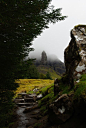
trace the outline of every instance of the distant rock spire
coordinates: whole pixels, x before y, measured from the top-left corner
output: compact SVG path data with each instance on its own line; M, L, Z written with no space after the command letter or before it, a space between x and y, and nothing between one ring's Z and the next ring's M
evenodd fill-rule
M47 63L47 56L45 51L43 51L41 55L41 63L42 65L46 65Z

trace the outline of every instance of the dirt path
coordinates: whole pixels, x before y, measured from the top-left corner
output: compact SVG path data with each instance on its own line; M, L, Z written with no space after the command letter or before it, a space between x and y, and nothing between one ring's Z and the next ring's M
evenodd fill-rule
M26 93L22 93L18 95L18 97L13 101L16 103L17 107L16 112L17 116L17 120L14 124L12 128L16 128L14 127L19 128L25 128L32 127L38 120L39 118L40 120L40 108L39 110L38 105L37 98L39 98L41 97L37 97L37 95L36 94L28 95Z

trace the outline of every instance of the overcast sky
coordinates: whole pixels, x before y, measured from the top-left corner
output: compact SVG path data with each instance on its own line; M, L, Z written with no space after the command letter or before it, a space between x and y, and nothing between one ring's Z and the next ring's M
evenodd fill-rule
M62 15L69 16L63 21L58 22L55 24L50 24L49 27L50 25L49 29L44 30L42 34L31 43L33 43L32 47L36 50L30 54L32 54L40 56L42 51L44 50L47 54L54 54L62 61L64 61L64 51L66 47L67 47L70 41L70 32L72 28L76 25L81 24L86 24L86 0L52 0L52 3L50 3L56 7L54 8L62 8L62 12L61 10Z

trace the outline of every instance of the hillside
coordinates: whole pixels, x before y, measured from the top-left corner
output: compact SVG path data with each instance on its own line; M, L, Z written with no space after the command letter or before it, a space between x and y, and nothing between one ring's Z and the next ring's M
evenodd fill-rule
M49 72L52 79L59 78L60 78L60 74L59 76L51 67L43 65L39 65L38 67L37 65L37 69L40 74L42 74L46 75L47 73L48 72Z
M48 69L52 69L50 70L56 73L54 74L61 75L64 73L65 73L65 66L63 62L62 62L54 55L47 56L47 54L43 51L40 59L36 59L36 61L34 63L39 71L40 73L43 69L44 71L42 73L46 74L45 73L45 70ZM41 67L41 68L40 69L40 67ZM44 69L44 68L45 68L45 69Z

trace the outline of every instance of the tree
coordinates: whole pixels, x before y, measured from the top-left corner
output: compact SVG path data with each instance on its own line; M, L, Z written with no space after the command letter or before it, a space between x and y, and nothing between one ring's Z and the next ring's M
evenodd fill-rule
M35 65L33 64L31 65L30 65L27 71L27 73L26 77L29 79L38 79L39 77L39 73Z
M48 71L46 74L46 79L52 79L50 73Z
M34 59L30 60L23 61L22 63L20 63L18 71L17 78L22 79L38 79L39 77L39 73L36 67L33 63L32 61L34 61Z
M65 19L66 17L61 15L60 11L62 10L60 9L54 9L54 7L49 5L51 1L52 0L10 0L12 1L6 0L1 0L0 3L0 105L1 103L0 110L4 116L6 114L10 108L8 106L11 105L13 95L13 91L16 89L17 85L15 82L15 79L18 73L18 69L20 64L23 60L29 53L29 52L34 49L30 48L31 44L31 41L39 35L40 35L43 30L43 29L48 28L48 23L54 23ZM3 117L5 117L4 121L7 121L6 116ZM4 109L4 105L5 107L7 106L7 109ZM4 125L7 123L5 122L6 123L1 123ZM5 110L4 112L2 111Z

